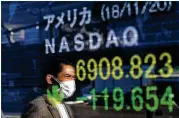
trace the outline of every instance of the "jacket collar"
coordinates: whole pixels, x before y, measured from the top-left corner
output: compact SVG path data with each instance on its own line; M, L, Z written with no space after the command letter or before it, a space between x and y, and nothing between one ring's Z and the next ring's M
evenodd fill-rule
M53 105L52 104L48 99L46 94L43 94L42 96L47 104L49 105Z
M54 118L59 118L60 115L58 111L52 104L48 99L46 94L43 94L42 96L47 104L47 108L48 108L50 112L53 117Z

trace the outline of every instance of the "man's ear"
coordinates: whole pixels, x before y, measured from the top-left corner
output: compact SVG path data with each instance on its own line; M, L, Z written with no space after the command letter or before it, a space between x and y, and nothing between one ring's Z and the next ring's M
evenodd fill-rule
M47 74L46 77L46 82L49 84L53 84L52 79L53 76L51 74Z

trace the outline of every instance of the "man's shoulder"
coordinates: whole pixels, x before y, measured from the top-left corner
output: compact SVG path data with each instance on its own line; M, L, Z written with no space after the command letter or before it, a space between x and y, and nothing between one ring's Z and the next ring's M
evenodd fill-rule
M42 115L44 118L48 118L45 116L50 116L47 111L48 111L47 106L47 104L44 97L42 96L38 96L37 98L29 102L29 103L25 109L24 110L21 117L24 118L42 118Z
M46 107L47 102L46 104L46 100L44 96L45 95L40 95L42 96L39 96L33 100L29 102L31 103L28 104L35 105L37 107L41 107L45 105Z
M44 99L42 95L37 97L31 101L29 102L32 103L40 102L44 101Z

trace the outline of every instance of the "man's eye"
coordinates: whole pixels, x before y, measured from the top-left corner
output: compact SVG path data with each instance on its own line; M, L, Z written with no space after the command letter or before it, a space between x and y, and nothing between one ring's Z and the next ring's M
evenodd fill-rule
M69 75L65 75L65 77L72 77Z

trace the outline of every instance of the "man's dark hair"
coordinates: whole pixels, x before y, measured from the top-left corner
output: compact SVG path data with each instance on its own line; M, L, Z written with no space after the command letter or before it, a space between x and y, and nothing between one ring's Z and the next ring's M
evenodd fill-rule
M69 65L73 67L74 67L72 63L66 60L59 59L55 59L57 60L54 60L51 62L47 64L46 70L47 70L45 74L48 75L46 74L51 74L56 77L58 73L60 73L62 71L63 67L63 65Z

